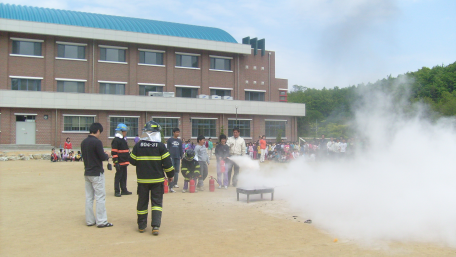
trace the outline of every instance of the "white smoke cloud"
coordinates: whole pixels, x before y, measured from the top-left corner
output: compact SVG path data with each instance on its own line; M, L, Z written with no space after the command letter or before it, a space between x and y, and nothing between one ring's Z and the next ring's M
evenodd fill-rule
M241 170L239 186L269 186L276 187L276 196L287 201L292 207L302 212L302 216L313 220L313 225L338 237L363 243L375 243L389 241L442 243L456 248L456 185L456 172L452 161L456 152L456 137L453 120L441 119L434 121L425 118L428 109L424 105L404 106L406 94L401 98L384 91L364 92L363 104L359 108L354 122L359 130L359 136L364 137L368 143L367 151L359 152L354 159L309 163L302 159L286 165L278 165L263 166L261 170L252 166ZM254 162L250 160L235 160L241 164Z

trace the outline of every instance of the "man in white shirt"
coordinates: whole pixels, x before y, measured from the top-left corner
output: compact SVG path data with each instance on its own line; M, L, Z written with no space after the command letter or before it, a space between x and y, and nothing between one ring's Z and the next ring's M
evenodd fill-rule
M345 139L342 139L342 142L340 144L340 154L341 158L344 158L345 157L346 147L347 149L347 144Z
M330 138L330 139L327 143L326 147L327 147L328 156L331 158L333 158L334 154L333 150L333 146L335 142L334 143L334 138Z
M239 128L234 128L233 131L233 137L229 137L226 143L230 148L230 156L243 156L246 152L246 147L244 139L240 137L240 132ZM226 168L228 172L228 187L230 184L233 165L234 167L234 173L233 177L232 184L235 188L237 185L237 183L239 171L239 166L235 163L232 161L228 161L230 162L226 162Z

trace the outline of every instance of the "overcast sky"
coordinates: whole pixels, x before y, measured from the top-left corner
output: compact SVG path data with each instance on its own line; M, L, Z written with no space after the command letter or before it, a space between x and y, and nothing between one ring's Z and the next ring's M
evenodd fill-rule
M446 65L456 61L456 1L452 0L294 0L269 1L251 0L246 1L186 0L78 0L0 0L5 3L17 4L151 19L221 28L229 33L239 42L245 36L266 38L266 49L276 51L276 77L289 79L289 89L295 84L313 88L343 87L363 83L374 82L389 75L395 76L427 66Z

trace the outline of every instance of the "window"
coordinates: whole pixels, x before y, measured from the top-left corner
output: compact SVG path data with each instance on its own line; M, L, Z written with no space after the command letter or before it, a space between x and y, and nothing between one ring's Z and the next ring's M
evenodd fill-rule
M101 47L100 50L100 59L101 61L118 62L125 62L126 58L126 51L125 49L109 48L105 48Z
M12 78L11 80L12 90L16 90L35 91L41 91L41 80L35 79L26 79Z
M143 64L158 65L164 65L163 58L164 54L161 52L142 51L140 51L139 54L139 63Z
M225 96L231 96L231 90L214 89L211 89L210 92L211 95L217 95L222 97Z
M176 54L176 66L181 67L198 68L198 56L190 55Z
M118 84L104 83L100 83L100 94L112 94L121 95L125 95L125 84Z
M115 135L115 129L119 123L122 123L126 125L128 129L127 133L127 137L134 137L139 133L138 126L139 121L139 117L120 117L110 116L110 137L114 137Z
M95 119L95 117L77 116L64 116L64 131L83 132L89 132L89 129L90 125L94 123Z
M282 102L287 102L287 91L283 90L280 90L279 93L279 101Z
M236 120L228 120L228 135L229 137L233 136L233 130L236 126L237 127L240 129L240 136L242 137L249 138L251 137L250 132L250 120L239 120L238 118L236 125Z
M38 56L42 56L42 43L40 42L23 41L13 40L12 45L12 53L14 54L23 55Z
M281 134L281 138L286 137L286 131L285 127L286 125L286 121L271 121L266 120L265 123L265 131L266 137L269 137L276 138L280 130Z
M216 132L216 119L192 119L192 137L197 137L200 135L202 135L206 137L217 137Z
M250 91L246 91L245 94L245 100L252 101L264 101L265 99L265 92L258 92Z
M178 128L178 118L153 118L153 122L154 121L160 124L161 128L161 133L162 133L164 137L173 137L173 133L172 132L173 128Z
M178 97L195 98L197 97L198 93L198 88L193 88L177 87L176 90L176 96Z
M221 70L226 70L231 71L231 60L226 58L219 58L211 57L210 60L210 69Z
M139 95L143 95L147 96L149 95L148 92L163 92L163 88L162 86L144 85L139 85Z
M85 59L85 46L73 45L58 44L58 52L57 56L60 58L79 59Z
M58 81L57 84L57 92L65 92L80 93L84 93L85 91L85 82L69 81Z

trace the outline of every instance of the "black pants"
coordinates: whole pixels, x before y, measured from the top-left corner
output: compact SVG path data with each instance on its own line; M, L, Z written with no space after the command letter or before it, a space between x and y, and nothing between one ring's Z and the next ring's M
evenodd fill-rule
M229 166L228 175L228 186L230 185L232 172L234 166L234 173L232 181L232 185L235 187L237 186L239 170L240 168L235 162L231 161L228 162L230 162Z
M151 206L152 214L152 218L151 227L160 227L161 223L162 211L163 202L164 186L164 182L161 183L138 183L138 204L137 202L138 225L139 229L145 229L147 226L148 209L149 195L150 191Z
M128 191L126 186L127 182L127 166L125 165L120 165L120 168L116 168L115 179L114 185L115 189L115 193L120 193L120 190L122 190L122 192L126 192Z

